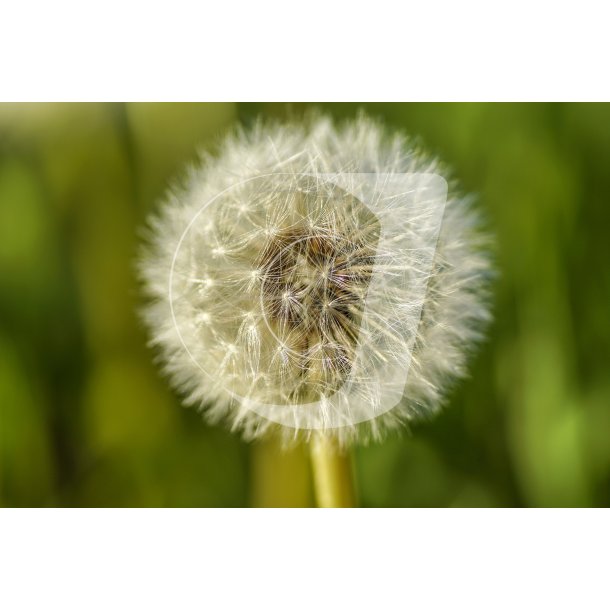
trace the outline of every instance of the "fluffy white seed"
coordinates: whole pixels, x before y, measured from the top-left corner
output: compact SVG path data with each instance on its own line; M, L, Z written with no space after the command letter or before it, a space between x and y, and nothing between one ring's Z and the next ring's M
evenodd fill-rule
M322 178L330 174L447 174L446 170L399 135L389 136L380 125L364 117L336 128L329 118L318 117L301 124L263 124L227 137L215 158L203 157L181 186L172 190L152 220L139 268L149 301L143 313L153 343L160 351L164 367L176 387L185 393L187 403L200 406L210 421L225 421L251 439L279 429L292 438L307 436L312 427L323 428L343 443L375 437L410 420L438 412L451 381L463 375L467 351L479 338L489 316L485 298L489 269L479 222L468 200L450 191L436 244L426 245L421 238L431 224L426 211L399 210L407 220L395 239L409 240L410 248L381 247L380 236L384 221L391 224L398 204L389 197L374 214L360 199ZM402 400L390 410L382 411L380 389L369 381L379 367L388 366L408 349L409 363ZM338 427L331 407L348 379L366 412ZM367 294L374 272L387 278L404 277L410 280L389 285L373 316L366 314ZM277 413L290 413L287 425L280 426L253 405L273 405ZM317 403L322 424L311 426L311 404ZM422 276L421 259L432 255L431 269ZM358 363L357 352L364 344L370 362ZM423 303L414 298L414 285L424 286ZM400 322L417 319L410 337Z

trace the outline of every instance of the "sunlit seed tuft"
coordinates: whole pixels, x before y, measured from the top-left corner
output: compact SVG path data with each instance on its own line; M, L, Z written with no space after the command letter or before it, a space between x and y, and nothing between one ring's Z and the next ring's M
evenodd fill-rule
M262 403L297 406L293 428L306 437L305 404L317 399L324 414L332 408L330 400L352 372L358 344L382 337L387 350L373 354L379 363L389 362L413 338L396 331L396 321L414 314L414 298L407 283L397 285L383 309L361 329L367 293L374 272L396 277L417 272L417 252L382 251L379 247L381 220L351 194L324 182L319 176L339 172L397 174L427 172L448 175L443 167L399 135L388 135L378 123L362 118L339 127L323 116L301 124L262 125L228 136L215 159L205 157L182 186L171 191L150 225L149 239L140 263L141 277L150 300L143 312L153 342L162 353L166 371L175 385L185 393L188 404L200 405L211 422L223 419L249 439L264 435L278 427L250 406ZM381 436L388 430L439 411L453 379L464 375L467 350L478 340L489 317L486 296L489 265L477 216L469 202L454 191L449 193L420 319L414 339L403 401L394 408L360 424L327 430L343 443ZM405 230L416 236L426 220L413 214ZM380 399L376 389L365 396L373 415ZM175 295L170 301L170 268L174 272ZM392 200L388 200L385 220L393 218ZM197 230L183 236L194 219ZM295 430L286 430L286 435L294 438ZM201 207L214 199L214 206Z

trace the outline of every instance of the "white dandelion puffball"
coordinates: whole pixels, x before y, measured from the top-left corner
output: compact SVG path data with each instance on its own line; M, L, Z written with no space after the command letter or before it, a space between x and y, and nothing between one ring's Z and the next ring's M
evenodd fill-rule
M143 312L153 345L158 349L164 369L189 404L198 405L212 422L224 420L250 440L277 429L296 439L316 431L334 435L342 444L382 435L385 431L439 411L451 381L463 375L467 351L479 338L489 316L486 302L489 265L478 220L469 202L449 189L444 168L398 135L389 135L379 124L363 117L338 127L327 117L311 117L301 123L265 124L227 136L215 157L203 156L179 187L172 189L152 220L139 268L149 301Z

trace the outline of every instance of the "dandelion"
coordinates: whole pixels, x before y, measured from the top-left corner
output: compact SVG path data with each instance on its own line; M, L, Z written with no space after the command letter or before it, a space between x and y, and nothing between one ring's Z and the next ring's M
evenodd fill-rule
M153 219L139 269L150 301L143 312L153 345L157 347L165 371L188 404L199 406L211 422L225 421L248 440L279 432L287 439L311 441L319 495L322 504L351 503L343 451L350 443L382 438L388 431L439 412L452 381L464 375L468 350L479 340L487 318L486 289L489 267L478 219L468 199L447 188L445 168L401 136L387 134L380 124L363 117L337 128L328 117L315 117L301 124L262 124L228 136L215 157L205 156L189 171L184 184L172 190Z

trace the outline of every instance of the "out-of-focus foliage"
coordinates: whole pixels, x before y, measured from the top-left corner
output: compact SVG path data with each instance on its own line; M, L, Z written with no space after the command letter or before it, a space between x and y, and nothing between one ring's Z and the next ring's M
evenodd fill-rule
M270 444L248 446L221 428L209 428L194 409L184 409L156 370L135 312L139 298L133 270L139 227L168 184L200 148L213 151L220 138L237 123L248 124L260 117L299 118L307 106L273 104L44 104L0 106L0 506L176 506L309 505L311 492L306 454L302 449L286 455ZM363 506L604 506L610 504L610 244L610 105L518 104L372 104L364 108L393 127L421 137L421 143L452 165L465 190L478 194L480 206L496 236L495 320L487 342L471 361L471 378L456 386L449 409L433 421L416 425L410 434L356 450L359 493ZM361 106L339 103L322 107L338 119L354 115Z

